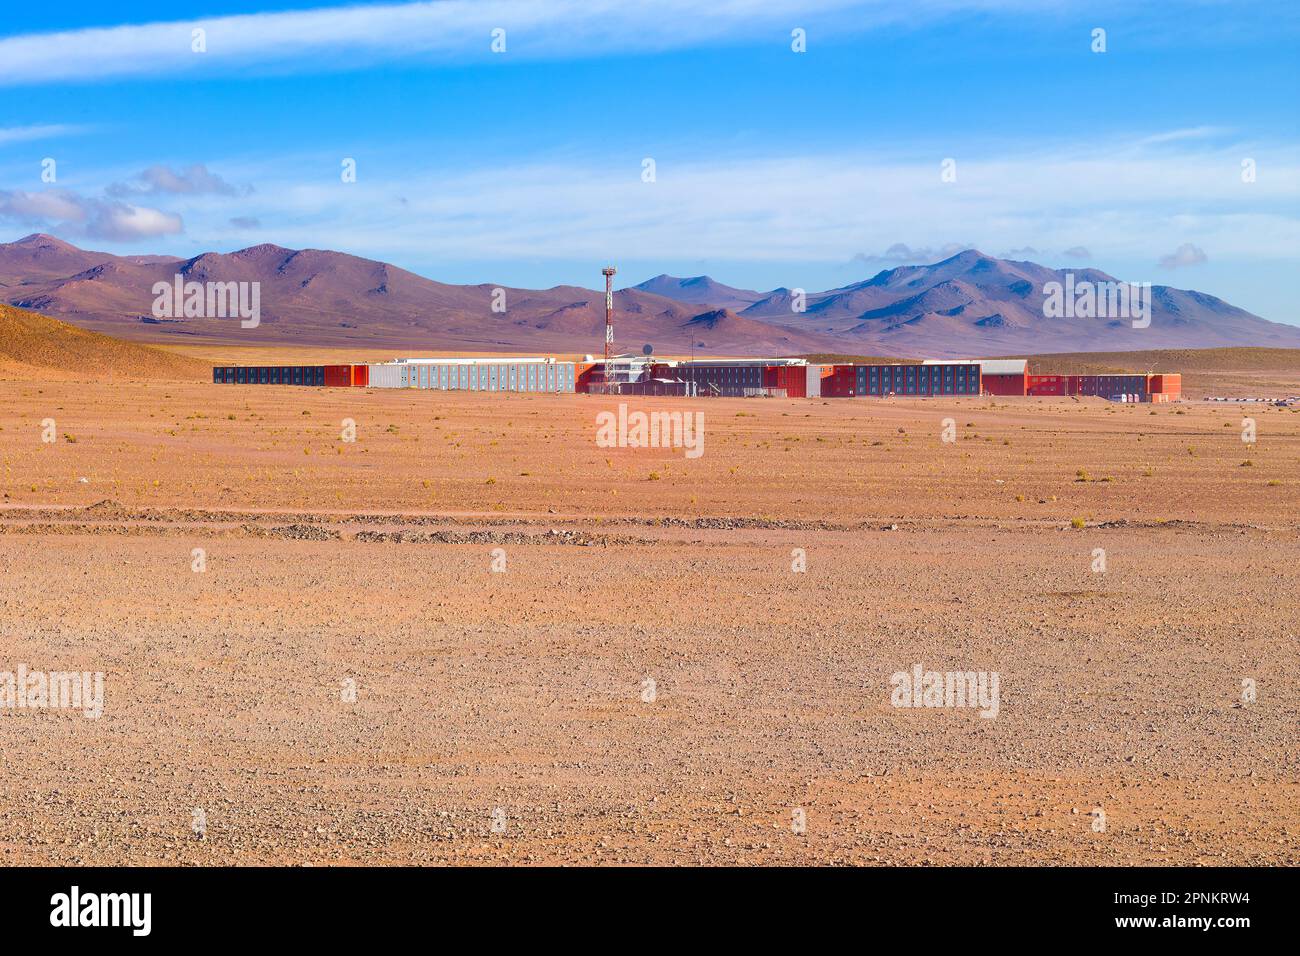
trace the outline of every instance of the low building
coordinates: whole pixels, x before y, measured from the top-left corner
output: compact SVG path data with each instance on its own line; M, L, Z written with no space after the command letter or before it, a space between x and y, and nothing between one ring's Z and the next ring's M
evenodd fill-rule
M927 397L973 395L980 394L981 371L978 363L959 362L955 363L911 365L834 365L829 387L821 394L837 397L881 397L893 395Z
M406 358L368 366L368 379L370 387L502 392L575 392L575 363L540 357L436 357L432 358Z
M1023 396L1027 394L1028 367L1028 359L928 360L923 361L923 365L966 364L975 364L980 367L981 389L984 394L994 395Z

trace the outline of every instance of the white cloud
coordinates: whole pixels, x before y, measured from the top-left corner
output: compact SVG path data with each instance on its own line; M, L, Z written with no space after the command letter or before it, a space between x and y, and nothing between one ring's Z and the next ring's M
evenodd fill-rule
M85 197L69 190L51 189L38 192L0 190L0 219L25 225L57 230L66 235L112 241L130 241L179 234L184 226L180 217L160 210L122 202Z
M490 57L491 30L505 28L508 56L561 58L606 56L628 51L671 50L765 36L787 43L792 24L808 28L833 22L836 32L859 31L962 11L1035 11L1035 0L914 0L905 6L893 0L793 0L784 4L763 0L641 0L439 0L435 2L334 7L311 10L253 14L15 36L0 40L0 85L166 74L170 78L239 66L292 64L316 71L353 67L366 61L404 57L449 61ZM192 30L205 30L206 53L192 51Z

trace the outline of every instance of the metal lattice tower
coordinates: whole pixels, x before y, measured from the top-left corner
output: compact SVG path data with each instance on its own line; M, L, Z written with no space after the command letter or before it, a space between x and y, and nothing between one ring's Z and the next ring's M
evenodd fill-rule
M616 272L616 268L612 266L606 266L602 270L606 283L606 294L605 298L606 310L605 342L604 351L604 380L607 391L611 380L611 367L614 337L613 326L613 300L612 279Z

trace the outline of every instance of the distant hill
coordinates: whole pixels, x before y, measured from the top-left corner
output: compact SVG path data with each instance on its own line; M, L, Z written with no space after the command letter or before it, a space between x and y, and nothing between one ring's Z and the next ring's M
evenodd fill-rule
M128 263L173 262L182 261L175 257L155 256L120 257L105 253L86 251L55 237L43 234L33 234L13 243L0 244L0 287L16 286L22 283L45 279L61 279L101 264L115 261Z
M40 233L0 246L0 300L119 337L144 341L448 350L600 352L604 342L604 292L566 285L540 290L440 283L385 263L327 250L293 250L270 244L183 259L164 256L118 256L87 251ZM1136 330L1127 318L1047 317L1043 306L1046 284L1067 281L1067 273L1028 262L1000 260L970 249L933 265L899 267L837 289L806 293L802 312L794 289L780 288L765 293L726 286L706 276L682 278L663 275L615 293L615 336L618 349L633 352L650 343L658 353L734 355L827 353L930 357L1253 346L1300 348L1300 328L1271 322L1201 292L1153 285L1151 326ZM201 318L157 319L151 315L153 284L180 276L186 282L258 282L262 323L257 329L242 329L237 319ZM1097 270L1074 270L1074 282L1115 281Z
M207 379L211 372L211 365L191 358L175 355L161 349L135 343L122 341L32 312L0 304L0 374L20 377L37 370L46 378L51 372L61 377L184 380Z
M719 283L707 276L680 278L662 274L633 287L639 290L689 304L706 305L735 310L744 309L765 297L762 293L738 289Z

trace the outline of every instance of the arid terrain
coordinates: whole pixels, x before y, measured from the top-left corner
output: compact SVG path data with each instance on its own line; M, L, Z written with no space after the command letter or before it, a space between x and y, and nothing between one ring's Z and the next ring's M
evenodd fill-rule
M1125 406L1090 400L626 400L634 408L703 411L705 452L597 448L594 417L617 398L322 389L37 374L0 370L0 669L103 671L104 715L0 709L0 864L714 863L921 864L1300 864L1300 621L1300 409L1201 403ZM927 669L999 673L1000 712L891 707L890 675L919 663ZM255 362L253 353L194 348L186 358ZM1300 392L1300 369L1270 373L1270 386ZM1257 442L1242 442L1242 416L1256 419ZM345 418L356 422L356 442L341 441ZM949 417L958 440L940 441Z

